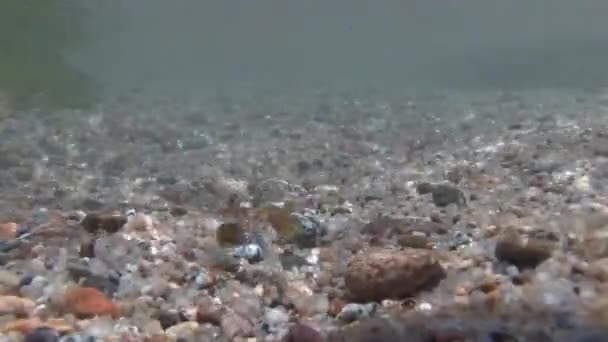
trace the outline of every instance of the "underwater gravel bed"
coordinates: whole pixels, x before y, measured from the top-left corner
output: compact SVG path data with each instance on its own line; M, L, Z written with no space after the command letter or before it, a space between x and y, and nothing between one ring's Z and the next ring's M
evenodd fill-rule
M0 266L0 341L489 341L608 341L608 207L606 183L608 176L608 91L557 91L478 93L393 91L385 93L314 91L278 96L263 96L245 90L228 95L204 94L193 100L126 98L102 104L95 111L12 116L0 120Z

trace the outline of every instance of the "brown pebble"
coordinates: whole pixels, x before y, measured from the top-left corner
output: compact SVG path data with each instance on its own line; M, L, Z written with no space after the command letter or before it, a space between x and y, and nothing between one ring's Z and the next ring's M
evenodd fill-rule
M0 223L0 240L11 240L17 237L18 225L14 222L7 222L5 223Z
M374 301L380 301L384 299L400 299L410 297L421 291L434 288L446 275L445 271L436 258L433 252L428 250L408 248L402 250L382 249L369 249L355 256L348 265L345 277L345 284L353 300L365 302Z
M322 342L323 338L321 334L315 329L305 324L301 323L298 323L292 326L291 326L287 333L280 342Z
M93 238L84 238L81 242L79 252L79 256L82 258L94 258L95 256L95 249L94 251L95 243L95 239Z
M442 223L443 221L440 213L435 211L430 214L429 217L432 223L433 222L438 223Z
M335 298L330 301L329 305L328 314L333 317L335 317L341 312L343 308L347 303L339 298Z
M546 260L551 256L551 249L549 244L543 241L531 239L527 243L523 243L516 238L510 237L504 237L497 242L495 250L495 255L498 260L510 263L521 269L534 268Z
M173 206L170 210L170 214L175 217L180 217L185 215L189 212L188 211L186 208L178 206L174 207Z
M220 307L204 306L201 305L197 307L196 316L196 321L201 324L205 324L206 323L218 326L221 324L222 315L222 311Z
M91 233L96 233L102 230L108 233L114 233L121 229L127 222L127 218L122 215L107 214L99 213L88 213L82 221L81 224L85 230Z
M488 277L484 279L483 279L480 284L477 285L477 289L487 294L497 289L500 285L500 281L497 279L493 277Z
M120 315L120 311L119 307L106 297L104 293L95 288L87 287L71 287L65 290L63 300L63 304L68 311L80 318L90 318L96 316L110 315L114 318L118 318Z
M427 249L431 248L431 244L427 237L419 235L407 234L408 235L403 235L398 238L398 242L400 246L405 247L415 248L422 249Z

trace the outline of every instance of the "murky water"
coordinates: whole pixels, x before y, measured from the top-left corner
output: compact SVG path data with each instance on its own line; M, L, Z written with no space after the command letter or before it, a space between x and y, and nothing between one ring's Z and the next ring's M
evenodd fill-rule
M251 82L257 87L284 88L288 86L367 83L436 87L497 87L502 88L571 86L596 87L606 83L608 76L604 63L608 56L607 2L587 0L575 2L563 0L517 1L510 2L471 0L457 1L332 1L209 1L183 0L177 3L155 0L144 0L76 3L68 0L55 2L36 13L25 12L23 21L7 19L21 10L10 1L3 3L4 54L2 73L12 75L3 87L21 92L46 92L65 97L58 89L65 88L77 93L85 76L100 84L106 92L120 92L134 88L184 93L203 88L228 88L236 82ZM89 15L81 22L72 19L78 15L58 16L50 13L58 5L89 8ZM56 31L67 26L69 32L87 33L70 39L69 51L63 38L42 33ZM41 70L36 76L12 77L16 69L27 75L27 60ZM67 69L57 52L84 75ZM25 40L33 47L24 49L12 43ZM48 67L41 67L46 59Z

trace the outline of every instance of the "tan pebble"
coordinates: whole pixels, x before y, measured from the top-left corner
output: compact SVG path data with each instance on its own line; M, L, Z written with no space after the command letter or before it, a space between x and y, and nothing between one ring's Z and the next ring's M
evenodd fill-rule
M151 217L142 213L136 213L134 216L130 216L127 221L126 225L126 229L129 230L144 231L150 229L152 229L154 225Z
M4 326L0 330L1 333L18 332L24 335L28 334L33 330L42 325L42 321L38 318L34 317L35 318L20 319L10 322Z
M335 261L337 257L337 252L335 248L320 248L319 253L319 260L323 262L335 262Z
M5 223L0 223L0 240L11 240L17 237L18 225L14 222L7 222Z
M470 293L470 289L466 287L462 286L456 289L455 294L457 296L466 296Z
M35 308L35 304L31 299L14 296L0 296L0 315L14 315L20 317L29 317L33 312Z
M5 295L12 294L17 289L20 282L20 277L13 272L4 270L0 270L0 295Z

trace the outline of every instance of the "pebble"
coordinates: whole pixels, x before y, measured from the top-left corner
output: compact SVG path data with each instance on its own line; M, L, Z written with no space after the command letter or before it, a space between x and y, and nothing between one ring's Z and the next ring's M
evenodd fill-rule
M510 263L521 269L534 268L552 256L551 245L544 241L534 239L530 239L525 243L512 236L508 236L502 238L497 241L495 249L495 255L498 260Z
M5 315L13 315L19 317L30 316L33 312L36 305L33 301L27 298L23 298L16 296L5 295L7 296L0 296L0 316Z
M220 325L224 334L227 338L232 340L237 337L250 337L254 336L254 326L247 320L243 318L239 315L232 312L228 312L222 316L221 320Z
M229 223L224 223L219 226L216 231L216 240L220 246L234 246L238 245L242 243L245 237L245 232L239 223L233 222L227 222Z
M264 315L263 320L264 329L269 333L273 334L277 334L282 331L286 330L289 319L289 315L284 311L280 309L276 308L267 309Z
M252 243L250 244L242 245L235 248L233 252L233 256L245 259L251 263L255 263L263 261L263 250L258 244Z
M311 317L320 314L324 314L328 312L329 308L329 302L327 294L321 293L317 293L310 295L292 296L290 298L296 309L299 314L304 317Z
M349 303L343 307L337 318L343 322L349 323L366 318L370 318L376 313L378 306L376 303L361 304L353 303Z
M420 291L434 288L446 275L445 271L436 259L432 251L421 249L410 249L396 250L379 248L365 251L355 256L348 265L345 277L345 284L354 301L365 302L380 301L384 299L396 299L414 296Z
M118 306L106 297L104 293L95 288L87 287L72 287L65 290L63 298L63 304L68 311L81 318L89 318L95 316L100 316L109 315L116 319L120 314L120 310Z
M199 330L199 323L191 321L186 321L188 322L183 322L172 326L165 331L166 336L170 338L176 339L183 338L191 341Z
M282 338L281 342L322 342L324 341L323 337L320 332L313 328L308 325L301 323L297 323L290 327L286 335Z
M23 342L59 342L59 335L57 331L52 328L48 327L40 327L35 329L26 335Z
M121 229L128 221L126 216L122 215L115 214L97 213L88 213L80 223L83 228L90 233L97 233L101 231L104 231L108 233L115 233Z
M21 283L21 280L19 276L13 272L6 270L0 270L0 295L4 295L9 294L18 288Z
M14 222L6 222L4 223L0 223L0 240L11 240L16 238L18 234L18 228L19 226Z

